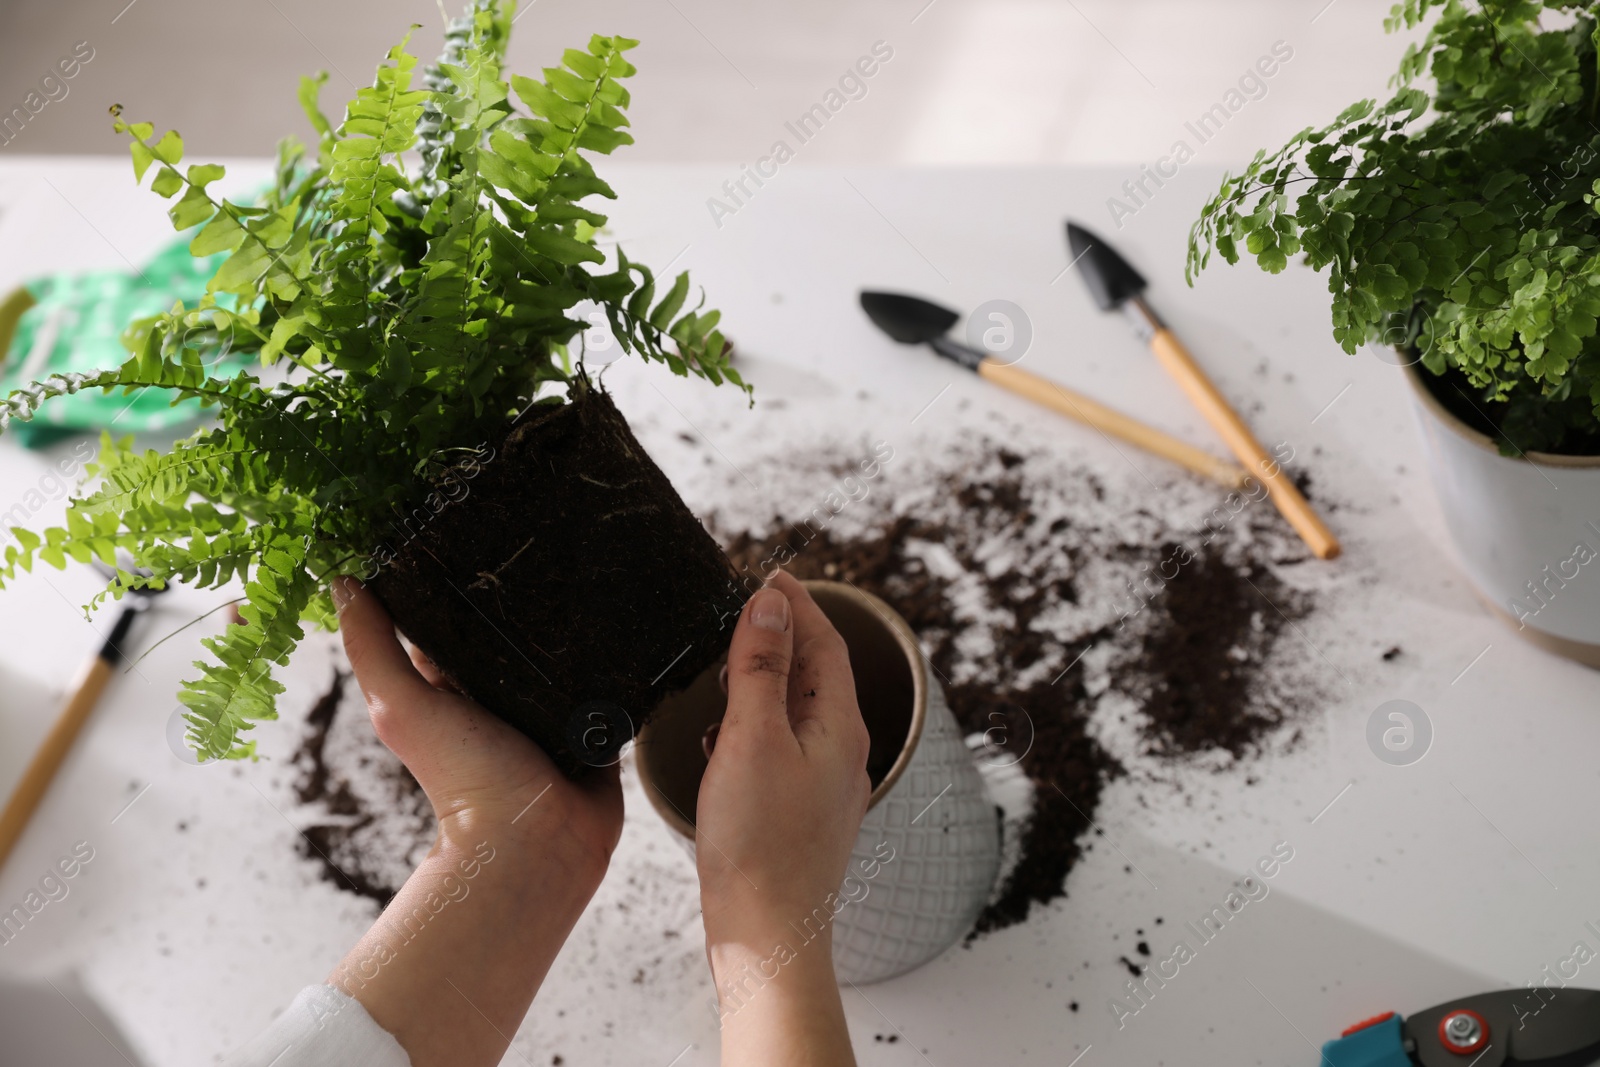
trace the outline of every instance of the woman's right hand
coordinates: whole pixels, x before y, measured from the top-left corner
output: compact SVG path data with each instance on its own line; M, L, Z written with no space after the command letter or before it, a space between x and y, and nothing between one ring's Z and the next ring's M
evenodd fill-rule
M724 1030L724 1064L841 1064L853 1062L832 964L830 903L840 889L871 791L866 765L870 740L857 703L848 652L842 638L798 581L782 572L747 602L732 639L727 675L728 705L698 796L696 846L708 955L717 985Z

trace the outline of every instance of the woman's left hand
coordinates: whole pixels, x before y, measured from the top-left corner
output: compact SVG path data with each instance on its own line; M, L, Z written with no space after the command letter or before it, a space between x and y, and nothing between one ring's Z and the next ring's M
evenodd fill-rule
M377 597L349 578L337 580L334 590L345 646L378 736L412 772L438 814L439 835L434 848L327 981L360 1002L377 1024L395 1036L415 1067L499 1064L552 963L604 874L622 829L623 807L616 767L595 769L577 783L564 777L545 753L518 731L446 686L424 658L409 657Z
M375 733L417 779L439 817L441 837L473 838L477 827L517 827L549 849L600 875L622 831L623 805L616 767L599 768L575 783L561 774L547 755L522 733L449 687L420 649L406 653L382 604L354 579L339 579L334 591L346 652L366 700Z

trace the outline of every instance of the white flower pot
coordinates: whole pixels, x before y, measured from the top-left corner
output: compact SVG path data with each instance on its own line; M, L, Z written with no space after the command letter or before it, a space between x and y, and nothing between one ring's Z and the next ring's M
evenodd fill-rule
M872 794L831 926L835 967L839 980L863 984L893 977L931 960L967 933L993 890L1000 859L999 823L995 807L958 728L906 622L880 599L841 582L806 582L807 588L849 645L858 698L873 741L869 767L893 762ZM693 856L698 787L707 763L700 741L706 727L722 718L727 701L718 684L720 662L709 668L690 688L666 700L639 735L634 754L644 789L658 812Z
M1503 457L1492 439L1462 423L1433 396L1419 376L1425 372L1414 366L1407 369L1432 479L1461 563L1476 591L1495 614L1522 636L1545 649L1593 667L1600 667L1600 457L1528 453L1520 457Z

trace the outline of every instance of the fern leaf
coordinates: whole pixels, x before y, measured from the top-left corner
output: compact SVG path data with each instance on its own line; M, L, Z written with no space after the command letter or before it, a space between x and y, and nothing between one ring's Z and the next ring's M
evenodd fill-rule
M207 758L239 758L253 755L254 743L240 740L240 735L253 728L254 721L276 719L275 700L284 687L272 677L272 666L286 663L290 652L304 635L299 621L316 585L304 568L305 540L282 532L270 541L253 578L245 587L246 603L239 609L243 622L230 624L221 636L202 642L216 658L214 662L196 661L200 676L183 683L179 699L187 710L188 740L198 753Z

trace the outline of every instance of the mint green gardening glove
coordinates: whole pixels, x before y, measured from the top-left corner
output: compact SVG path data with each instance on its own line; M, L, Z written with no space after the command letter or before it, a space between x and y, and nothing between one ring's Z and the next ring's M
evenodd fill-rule
M197 259L188 252L191 234L184 234L157 254L141 271L99 270L38 278L0 303L0 396L56 373L92 371L118 367L130 356L120 337L131 322L166 311L178 300L190 305L199 300L227 253ZM108 430L115 434L159 430L193 421L202 414L198 402L192 399L173 405L164 390L143 390L131 395L88 390L56 399L42 408L34 421L13 423L6 436L30 447L43 447L67 436ZM229 377L250 363L248 356L223 356L209 372L216 377Z

